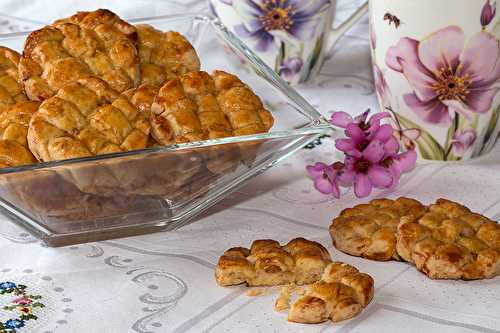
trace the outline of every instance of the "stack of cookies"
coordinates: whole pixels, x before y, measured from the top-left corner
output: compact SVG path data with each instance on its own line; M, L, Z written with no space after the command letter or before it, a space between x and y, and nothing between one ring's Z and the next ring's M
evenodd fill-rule
M0 116L8 113L2 123L3 134L1 151L4 166L16 166L33 163L84 157L140 149L156 145L164 145L267 132L273 126L273 118L250 88L233 75L217 70L213 75L200 71L200 60L194 48L184 36L174 31L163 32L146 25L131 25L109 10L100 9L93 12L79 12L71 17L60 19L47 26L33 32L27 38L21 56L6 48L0 49L0 66L2 78L0 85ZM13 113L20 115L16 133L5 129L12 125Z
M415 200L406 198L400 198L396 200L382 199L373 200L369 203L346 209L331 223L330 232L334 244L337 249L351 255L379 261L398 260L414 264L417 269L433 279L458 279L471 280L492 278L500 274L500 224L476 213L464 206L446 199L439 199L433 204L427 207Z
M136 150L152 147L268 132L273 125L273 117L256 94L236 76L219 70L210 74L200 70L200 59L195 49L183 35L174 31L162 32L148 25L131 25L109 10L101 9L91 12L79 12L71 17L63 18L28 35L21 55L5 47L0 47L0 167L11 167ZM72 202L87 201L88 194L112 199L120 195L128 197L126 207L131 196L170 197L198 191L192 188L194 183L203 185L201 180L222 174L247 158L246 152L256 148L251 144L246 145L222 146L201 152L196 150L172 151L167 158L158 154L140 158L124 157L119 159L85 163L37 174L36 182L60 188L62 197L52 199L44 197L29 199L38 212L44 206L53 214L56 205L62 210L71 203L62 203L60 199L67 197ZM13 198L14 203L22 202L28 195L33 179L11 175L6 181L17 198ZM88 212L100 211L89 206Z

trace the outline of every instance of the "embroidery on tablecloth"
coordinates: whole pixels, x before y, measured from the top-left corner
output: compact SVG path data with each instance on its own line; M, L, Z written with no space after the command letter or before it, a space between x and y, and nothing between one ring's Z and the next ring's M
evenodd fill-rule
M14 333L24 328L27 322L33 320L39 319L35 313L37 308L42 308L46 306L41 302L42 296L30 294L26 285L13 283L15 282L6 281L0 283L0 295L12 295L12 298L8 304L3 304L2 310L12 312L12 317L5 321L0 321L0 333Z

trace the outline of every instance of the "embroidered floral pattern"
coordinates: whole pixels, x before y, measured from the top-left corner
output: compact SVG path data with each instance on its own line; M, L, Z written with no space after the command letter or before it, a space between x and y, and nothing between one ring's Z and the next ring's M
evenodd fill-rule
M32 312L37 308L43 308L44 304L39 301L43 296L30 294L27 291L27 286L8 281L0 283L0 295L10 295L15 296L10 303L2 308L3 310L17 313L17 317L8 319L4 322L0 322L0 333L14 333L25 327L27 322L32 320L36 320L39 318Z
M310 143L305 146L304 145L304 149L313 149L322 144L324 139L332 137L330 135L324 134L326 135L322 135L317 139Z

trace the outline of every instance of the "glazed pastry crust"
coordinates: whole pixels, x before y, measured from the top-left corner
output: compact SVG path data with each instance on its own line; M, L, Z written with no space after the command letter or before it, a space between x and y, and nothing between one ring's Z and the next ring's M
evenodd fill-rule
M436 279L463 279L468 280L492 278L500 274L500 225L481 215L471 212L467 207L445 199L439 199L436 203L430 206L428 212L419 220L401 224L398 229L397 236L397 250L400 256L407 261L415 264L417 268L431 278Z
M217 283L222 286L229 286L245 283L249 286L273 286L294 283L298 285L309 284L319 280L325 268L331 261L329 253L321 244L301 238L297 238L282 246L275 240L255 240L250 249L240 247L227 250L219 260L215 274Z
M27 138L28 128L30 119L38 109L39 103L28 101L22 101L17 103L9 109L0 114L0 167L12 167L36 163L37 161L31 152L28 147Z
M334 246L341 251L351 255L379 261L396 260L400 260L396 247L397 239L396 234L398 225L402 222L410 222L415 221L425 213L426 209L422 204L415 200L406 198L400 198L396 200L384 199L376 199L367 204L358 205L352 208L348 208L341 212L340 216L334 219L330 227L330 233Z
M167 82L160 90L152 107L151 124L153 137L161 144L181 143L261 133L267 132L272 126L273 119L269 111L265 110L261 101L252 91L235 76L221 71L214 71L212 76L205 72L200 71L186 74Z
M11 108L18 102L28 100L23 92L22 86L18 82L18 72L17 70L20 56L17 52L6 47L0 46L0 114Z
M34 155L41 161L49 161L83 157L145 148L148 141L150 127L146 117L125 97L120 95L105 82L94 77L86 77L65 86L58 91L56 95L43 102L30 121L28 133L28 144Z
M136 48L137 36L135 28L121 19L109 10L101 9L91 12L79 12L71 17L55 21L53 24L32 32L27 38L19 67L19 76L24 86L27 96L33 101L42 101L56 94L65 85L91 75L97 76L105 81L115 90L122 92L139 84L140 79L139 56Z
M373 298L374 292L374 281L372 277L365 273L361 273L354 267L344 263L336 262L328 265L324 271L321 280L312 284L304 295L298 298L296 302L292 304L288 314L288 321L309 324L321 323L329 319L335 322L346 320L356 316L370 303Z
M28 124L32 116L38 107L38 103L28 101L23 92L22 87L18 82L18 76L17 67L19 62L20 56L17 52L5 47L0 47L0 167L11 167L35 163L36 159L29 150L26 137L28 129Z
M136 29L138 34L138 48L140 61L141 75L141 83L159 86L163 85L167 81L179 76L194 71L199 71L200 67L200 61L194 48L184 36L177 32L172 31L164 32L158 30L149 25L136 25Z

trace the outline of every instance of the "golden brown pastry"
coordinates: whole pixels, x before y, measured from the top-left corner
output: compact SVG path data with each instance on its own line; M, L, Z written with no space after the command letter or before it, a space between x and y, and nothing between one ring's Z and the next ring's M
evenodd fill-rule
M328 264L322 276L321 280L312 284L304 295L298 298L296 302L291 305L288 315L288 321L307 324L321 323L329 319L335 322L346 320L354 317L360 313L372 300L374 292L374 281L372 277L367 274L359 272L354 266L338 262Z
M149 119L151 112L151 107L159 90L158 86L151 84L141 84L139 87L130 89L122 93L133 105L139 109L143 115Z
M301 238L295 238L283 247L275 240L255 240L250 249L238 247L227 250L219 260L215 274L218 284L222 286L229 286L245 283L249 286L273 286L294 283L298 285L309 284L319 280L325 268L331 261L329 253L321 244Z
M358 256L373 260L384 261L393 259L398 260L400 259L396 250L396 234L397 228L401 221L408 222L415 221L423 215L426 209L422 204L415 200L406 198L400 198L396 200L383 199L372 200L370 203L358 205L352 208L348 208L341 212L340 216L334 219L330 227L330 233L335 247L341 251L354 256Z
M466 207L454 202L444 199L440 199L429 207L429 212L418 220L401 224L398 229L397 236L397 250L400 256L407 261L415 264L417 268L431 278L436 279L467 279L465 280L492 278L500 274L500 225L481 215L472 212Z
M17 70L20 56L17 52L6 47L0 46L0 114L7 110L20 101L26 101L27 99L23 91L22 87L18 82L18 72Z
M48 161L82 157L140 149L146 147L148 140L150 127L146 117L125 97L120 95L105 82L94 77L86 77L62 87L56 95L44 101L37 112L33 116L29 124L28 139L29 146L34 155L41 161Z
M142 24L136 26L138 37L138 45L141 73L141 83L161 86L167 81L176 77L192 71L198 71L200 68L200 62L195 50L189 42L184 36L177 32L172 31L164 32L158 30L149 25Z
M139 56L136 48L137 36L135 27L122 20L115 14L108 10L101 9L91 12L79 12L71 17L59 20L50 25L33 32L27 37L19 67L19 75L28 96L31 100L42 101L56 94L65 85L91 75L97 76L105 81L116 91L121 92L138 85L140 80Z
M38 103L28 101L22 90L22 86L18 82L18 76L17 67L19 62L20 56L17 52L5 47L0 47L0 167L11 167L35 163L36 159L28 149L27 140L28 123L31 117L38 107Z
M0 114L0 168L18 166L36 163L36 159L28 148L27 137L29 121L33 115L38 109L39 104L37 102L25 101L20 101L7 110Z
M212 76L205 72L192 72L169 81L160 90L152 107L151 125L153 137L162 144L182 143L210 139L214 139L267 132L272 127L273 119L269 111L265 110L263 104L250 88L241 82L236 76L220 71L214 71Z

